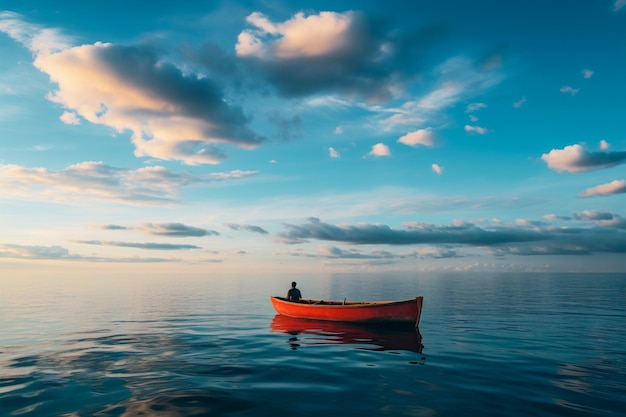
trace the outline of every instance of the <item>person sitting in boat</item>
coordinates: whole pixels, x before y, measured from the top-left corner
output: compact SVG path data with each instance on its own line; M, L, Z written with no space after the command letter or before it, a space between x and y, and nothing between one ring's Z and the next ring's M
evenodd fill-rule
M289 301L298 302L299 302L302 297L300 290L296 287L297 283L292 281L291 286L292 288L288 291L286 299Z

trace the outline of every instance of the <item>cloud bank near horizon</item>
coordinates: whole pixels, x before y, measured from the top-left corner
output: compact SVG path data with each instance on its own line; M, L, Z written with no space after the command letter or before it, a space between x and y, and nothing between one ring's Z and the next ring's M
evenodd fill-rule
M575 213L574 218L583 222L591 223L596 227L558 227L541 222L519 221L512 225L493 224L488 228L465 222L456 222L450 225L436 225L420 223L406 223L404 229L395 229L383 224L352 224L336 225L325 223L316 218L311 218L307 224L284 224L286 231L279 233L277 237L287 244L300 244L315 240L339 242L354 245L388 245L392 246L425 245L437 246L445 245L465 246L487 248L493 255L585 255L602 252L611 253L626 253L626 219L616 214L603 212L587 211L580 213Z

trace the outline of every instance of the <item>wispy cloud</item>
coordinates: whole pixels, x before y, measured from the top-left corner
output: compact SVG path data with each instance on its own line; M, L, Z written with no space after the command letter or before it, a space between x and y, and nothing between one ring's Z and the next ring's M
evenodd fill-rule
M5 33L23 45L34 53L45 55L67 49L73 41L71 37L61 34L59 30L50 28L45 28L39 25L29 23L23 20L22 15L12 12L5 11L0 13L0 31Z
M475 102L477 103L471 103L467 105L465 113L471 113L475 112L479 110L487 107L487 104L479 102Z
M441 166L435 163L431 165L431 167L433 172L439 175L442 175L444 168Z
M514 108L520 108L525 104L527 100L525 96L524 96L519 100L512 103L514 104L512 104Z
M270 234L269 233L269 232L261 227L260 226L248 225L243 225L232 223L226 223L225 225L231 229L233 230L240 231L242 230L250 232L257 233L264 235Z
M143 223L133 227L145 234L157 236L178 237L200 237L209 235L214 236L219 236L219 232L186 225L181 223L162 223L158 224L148 223Z
M588 79L592 77L594 73L595 72L589 69L585 69L581 72L583 73L583 78Z
M569 94L572 96L576 95L580 90L581 89L574 88L570 86L564 86L560 88L560 92Z
M0 244L0 258L11 259L34 260L52 260L75 261L98 262L131 263L179 262L181 259L171 258L157 258L135 257L123 257L117 258L79 255L70 253L68 249L57 245L49 246L36 246L8 244Z
M541 156L542 160L546 162L550 168L559 171L566 171L572 173L577 173L613 167L621 164L626 163L626 152L590 152L579 144L567 146L563 149L554 149L548 153Z
M95 200L137 205L174 204L179 193L182 188L215 182L240 179L255 175L257 171L235 171L198 175L188 172L175 172L160 166L153 166L132 170L114 167L100 162L81 162L60 170L52 170L45 168L28 168L16 165L0 165L0 189L3 197L7 197L30 200L42 200L55 202Z
M102 246L109 246L144 249L151 250L178 250L201 249L198 245L178 244L161 243L145 242L144 243L136 242L103 241L97 240L77 240L73 242L82 244Z
M337 159L341 157L340 153L333 148L334 147L330 147L328 148L329 152L329 157L333 159Z

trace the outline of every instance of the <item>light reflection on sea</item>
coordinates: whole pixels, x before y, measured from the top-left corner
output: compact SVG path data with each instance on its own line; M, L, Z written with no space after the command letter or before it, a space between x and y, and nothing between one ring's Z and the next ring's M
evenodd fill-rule
M527 416L619 416L626 407L626 354L625 275L460 275L400 276L342 275L297 279L305 296L328 299L396 299L424 295L424 310L419 330L380 328L288 319L274 314L268 296L285 293L291 278L251 277L124 277L82 280L34 278L27 282L3 284L0 300L0 416L95 416L300 415L316 415Z

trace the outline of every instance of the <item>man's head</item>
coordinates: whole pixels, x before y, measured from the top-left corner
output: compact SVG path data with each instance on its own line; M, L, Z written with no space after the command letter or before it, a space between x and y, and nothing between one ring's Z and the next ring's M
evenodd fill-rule
M295 281L291 283L292 288L295 288L297 284Z

